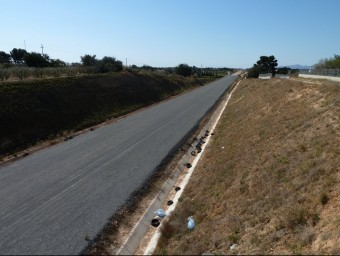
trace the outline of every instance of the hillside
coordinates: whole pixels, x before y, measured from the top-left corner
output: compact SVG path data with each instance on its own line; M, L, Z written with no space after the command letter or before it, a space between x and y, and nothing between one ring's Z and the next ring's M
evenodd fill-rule
M38 80L0 83L0 157L42 142L57 137L72 138L71 133L83 129L110 119L118 117L198 86L203 85L208 79L187 78L173 75L161 75L154 73L139 73L123 72L100 75L92 75L76 77L44 79ZM50 141L52 145L57 141Z
M195 171L175 211L165 224L155 254L186 254L197 255L205 253L222 254L340 254L340 185L340 168L340 88L339 84L327 81L283 80L274 79L268 80L247 79L242 81L233 95L216 129L213 137ZM196 228L190 232L187 228L187 219L190 215L196 220Z

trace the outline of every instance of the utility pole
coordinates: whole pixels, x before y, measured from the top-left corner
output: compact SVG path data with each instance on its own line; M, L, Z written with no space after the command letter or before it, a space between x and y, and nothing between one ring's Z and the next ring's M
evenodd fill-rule
M26 52L26 44L24 39L24 44L25 50Z
M126 68L127 66L127 57L126 59Z
M41 47L40 47L42 50L42 56L43 54L43 48L44 48L42 44L41 43Z

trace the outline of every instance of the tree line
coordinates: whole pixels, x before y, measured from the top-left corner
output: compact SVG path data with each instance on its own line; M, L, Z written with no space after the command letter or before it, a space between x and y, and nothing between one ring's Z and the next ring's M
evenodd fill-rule
M340 69L340 55L334 54L334 57L322 59L316 64L314 65L315 69Z
M101 59L97 59L95 55L86 54L80 57L80 63L67 63L59 59L53 59L47 54L42 54L35 52L27 52L26 50L18 48L14 48L8 53L0 50L0 80L4 81L8 79L12 76L22 80L28 77L40 78L49 77L59 77L63 75L71 76L82 73L86 74L93 73L118 72L124 69L122 61L118 60L114 57L105 56ZM146 65L139 67L133 65L128 68L130 70L164 71L168 74L175 74L187 77L194 75L195 76L221 76L234 70L230 68L200 68L182 63L175 67L171 68L157 68Z
M58 67L75 66L80 65L88 67L97 67L97 72L121 71L123 66L122 62L113 57L104 56L102 59L97 59L96 55L92 55L86 54L80 57L82 63L73 63L70 65L63 61L59 59L54 59L50 58L48 54L42 54L34 52L28 52L23 49L12 48L14 49L8 53L0 50L0 65L5 68L14 65L24 65L28 67L44 68L49 67Z
M101 59L97 59L95 55L86 54L80 57L80 63L73 63L69 64L59 59L51 59L48 54L42 54L34 52L28 52L23 49L12 48L14 49L8 53L0 50L0 80L3 81L8 79L11 77L16 77L21 80L22 80L28 77L40 78L49 77L59 77L62 75L73 76L82 73L86 74L93 73L120 72L123 68L122 62L113 57L105 56Z

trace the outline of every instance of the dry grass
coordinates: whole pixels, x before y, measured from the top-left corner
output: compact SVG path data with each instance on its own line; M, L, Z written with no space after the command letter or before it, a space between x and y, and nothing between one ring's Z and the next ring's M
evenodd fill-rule
M222 254L340 254L340 189L339 185L340 177L339 167L340 159L340 86L333 82L324 81L319 84L312 84L299 81L279 80L250 80L242 80L224 113L213 138L184 193L182 201L165 226L156 254L200 254L207 252ZM195 230L189 232L186 228L186 217L194 215L197 225ZM230 250L230 245L237 243L236 250Z

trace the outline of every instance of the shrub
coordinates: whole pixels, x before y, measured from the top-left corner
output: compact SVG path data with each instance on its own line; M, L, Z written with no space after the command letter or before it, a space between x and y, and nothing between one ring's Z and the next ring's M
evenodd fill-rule
M28 77L30 74L31 73L29 68L25 67L16 67L12 69L12 74L17 77L21 80L23 80L23 79Z
M192 72L192 68L186 64L180 64L175 68L175 72L180 75L187 77L187 76L191 76Z
M311 218L309 211L305 208L302 206L290 206L283 215L283 222L281 226L282 228L285 227L290 229L294 229L299 226L303 226L306 225L309 218L310 216Z
M42 68L34 68L32 73L35 78L43 78L45 74L45 70Z
M62 68L49 68L45 69L45 74L49 76L58 77L60 77L62 74Z
M8 69L0 68L0 80L3 81L8 80L10 76L10 73Z
M320 201L322 205L326 205L327 204L329 200L329 196L325 193L322 193L320 197Z

